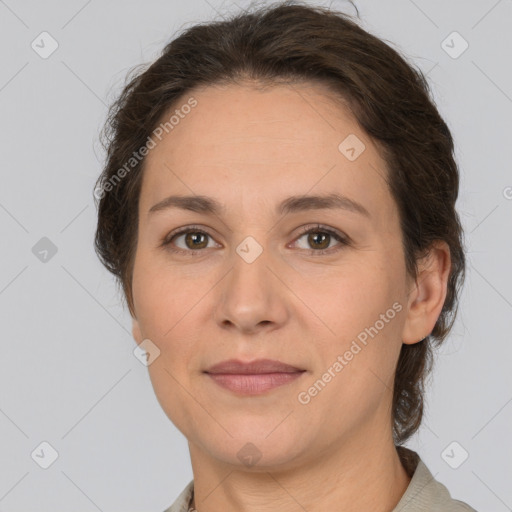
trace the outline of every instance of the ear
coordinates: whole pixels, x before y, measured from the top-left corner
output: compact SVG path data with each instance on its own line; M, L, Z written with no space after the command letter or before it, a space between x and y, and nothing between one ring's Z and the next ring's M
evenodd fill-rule
M133 337L137 344L138 345L142 342L144 338L143 338L139 324L136 318L134 316L132 319L132 333Z
M443 308L447 292L447 284L451 266L450 248L445 241L437 241L432 244L429 252L418 264L418 277L408 290L408 311L402 334L402 341L406 344L413 344L419 342L431 333Z

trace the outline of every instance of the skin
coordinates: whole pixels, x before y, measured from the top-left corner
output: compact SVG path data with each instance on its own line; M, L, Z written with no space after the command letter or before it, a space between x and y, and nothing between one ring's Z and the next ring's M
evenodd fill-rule
M137 343L149 338L161 353L147 368L161 408L188 440L194 477L195 507L199 512L279 510L283 512L339 510L350 511L391 511L411 481L401 464L391 436L391 408L394 374L401 346L418 342L432 331L445 299L450 263L449 248L443 243L436 244L422 263L416 282L406 274L397 207L384 180L387 170L377 148L351 115L321 84L277 85L261 92L248 83L195 89L192 94L199 104L147 155L140 199L138 234L133 276L133 335ZM204 372L210 365L233 358L249 361L259 358L275 359L306 370L299 379L258 396L239 396L218 386ZM403 307L308 404L299 403L297 397L319 379L365 328L371 327L396 301ZM365 206L371 218L346 210L312 210L278 215L276 205L290 195L341 193ZM226 208L219 216L171 208L148 214L152 206L171 194L212 196ZM207 232L196 255L172 253L169 248L192 252L195 243L182 234L165 247L160 242L176 229L193 225ZM367 148L352 162L337 147L349 134L355 134ZM264 251L250 264L235 251L247 236L253 237ZM319 223L350 238L346 246L333 237L322 243L322 228L308 237L299 230ZM236 454L250 441L262 457L252 466L243 463ZM310 254L327 247L326 255Z

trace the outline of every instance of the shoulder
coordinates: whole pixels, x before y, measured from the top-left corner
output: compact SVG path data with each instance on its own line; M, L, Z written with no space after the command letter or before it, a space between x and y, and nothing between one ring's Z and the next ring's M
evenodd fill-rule
M193 485L194 481L192 479L176 499L172 505L162 512L189 512L190 509L189 504L190 504L193 492Z
M402 460L405 460L404 467L408 468L408 471L411 476L411 480L404 494L395 508L392 512L429 512L434 510L437 512L478 512L466 503L452 498L447 488L435 478L416 452L403 447L397 450Z
M452 499L452 508L450 509L454 512L478 512L466 503L461 501Z

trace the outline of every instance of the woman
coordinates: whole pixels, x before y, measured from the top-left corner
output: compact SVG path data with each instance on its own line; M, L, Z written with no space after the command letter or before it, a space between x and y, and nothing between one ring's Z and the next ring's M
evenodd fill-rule
M436 481L417 453L402 446L422 424L424 381L431 367L432 349L447 337L454 320L465 264L461 227L455 207L459 181L451 134L432 101L425 78L384 42L364 31L347 16L320 8L288 2L217 22L191 27L165 47L159 60L132 78L111 110L105 133L108 158L94 195L99 199L96 249L103 263L120 280L133 321L133 336L147 360L151 381L162 409L188 440L194 478L167 512L198 511L430 511L475 510L451 497L445 486Z

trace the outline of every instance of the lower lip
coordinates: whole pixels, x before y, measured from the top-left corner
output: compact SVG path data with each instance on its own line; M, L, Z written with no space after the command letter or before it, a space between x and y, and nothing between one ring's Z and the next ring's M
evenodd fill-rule
M261 394L291 382L299 378L304 372L299 372L287 373L249 374L206 374L211 378L220 386L236 393L247 395L256 395Z

